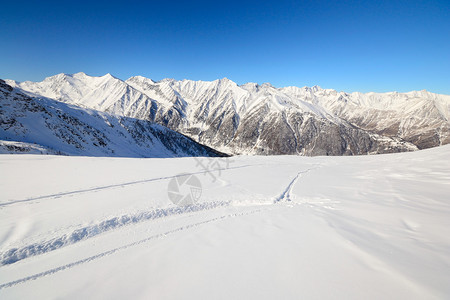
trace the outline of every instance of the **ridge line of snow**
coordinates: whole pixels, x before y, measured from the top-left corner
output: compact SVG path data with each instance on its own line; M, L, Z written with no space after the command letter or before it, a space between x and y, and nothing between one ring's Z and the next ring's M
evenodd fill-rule
M352 92L338 91L337 89L329 88L323 88L317 85L314 85L310 87L306 86L301 87L293 85L290 85L278 87L273 86L270 82L265 82L261 84L253 82L248 82L239 85L234 81L226 77L220 79L210 80L195 80L187 79L177 80L173 78L166 78L156 81L147 77L139 75L132 76L125 80L119 78L109 73L101 76L95 76L89 75L83 72L71 73L61 73L46 77L41 81L32 81L28 80L24 81L18 81L11 79L5 79L6 82L17 83L41 83L49 79L65 76L73 77L80 74L86 77L93 78L99 78L110 77L128 84L127 81L133 78L144 79L149 80L155 84L166 82L175 82L180 83L184 82L199 83L206 83L208 84L220 82L233 82L238 88L242 88L247 85L254 85L257 87L263 87L272 88L279 91L283 89L290 89L295 88L295 89L312 91L313 93L319 91L326 91L339 93L343 93L349 95L363 95L367 96L374 95L415 94L419 93L423 93L442 96L450 96L446 94L432 92L425 89L419 90L412 90L404 92L393 91L381 92L360 92L356 91Z

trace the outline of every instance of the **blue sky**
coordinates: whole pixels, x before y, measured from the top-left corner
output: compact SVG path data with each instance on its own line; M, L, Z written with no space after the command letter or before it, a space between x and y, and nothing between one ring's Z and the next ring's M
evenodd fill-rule
M0 31L2 38L0 45L0 78L39 81L54 74L84 72L90 75L103 75L109 72L122 80L137 74L158 80L168 77L177 79L210 80L226 77L240 84L248 82L270 82L277 87L293 85L300 86L318 85L348 92L357 91L366 92L405 91L426 89L433 92L450 94L450 1L261 1L148 1L144 4L139 1L2 1L0 13Z

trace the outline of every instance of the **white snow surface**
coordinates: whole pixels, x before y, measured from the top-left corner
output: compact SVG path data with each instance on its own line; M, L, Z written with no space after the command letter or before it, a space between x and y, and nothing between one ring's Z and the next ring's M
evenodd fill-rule
M0 299L9 299L276 299L448 299L450 292L450 196L450 145L409 153L349 157L243 156L228 158L119 158L73 157L46 155L0 155ZM167 194L168 182L181 173L195 174L202 184L201 198L194 206L178 207L170 202Z

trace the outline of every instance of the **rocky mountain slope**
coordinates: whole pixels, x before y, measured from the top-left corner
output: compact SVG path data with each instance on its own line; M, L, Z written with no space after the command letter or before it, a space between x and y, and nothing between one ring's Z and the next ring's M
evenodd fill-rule
M105 156L146 157L212 156L220 156L221 154L205 146L201 145L189 138L179 133L152 122L125 117L115 116L89 109L82 108L46 98L36 99L28 96L0 80L0 153L41 153L75 155Z
M41 82L7 82L32 96L44 96L68 103L134 118L153 121L190 136L197 141L224 152L248 154L350 155L410 151L450 143L450 125L449 120L450 96L434 94L425 91L405 93L354 93L350 94L320 87L296 87L276 88L268 84L249 83L239 86L231 80L199 81L165 79L157 82L141 76L132 77L124 82L108 74L101 77L92 77L80 72L73 75L61 74L50 77Z

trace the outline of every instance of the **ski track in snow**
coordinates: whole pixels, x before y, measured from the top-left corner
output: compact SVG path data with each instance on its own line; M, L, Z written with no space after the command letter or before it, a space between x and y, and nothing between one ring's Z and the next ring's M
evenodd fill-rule
M291 201L291 192L295 184L298 180L301 174L303 174L307 173L312 170L317 168L309 168L311 169L306 169L308 170L298 172L296 176L291 180L287 187L280 195L275 198L274 203L281 202L287 202Z
M127 249L156 239L165 237L169 235L206 224L226 219L235 217L244 216L256 213L261 211L261 209L253 210L254 211L240 213L230 214L187 225L179 227L175 229L168 231L164 233L153 235L144 239L122 246L85 258L68 264L39 273L16 280L2 284L0 284L0 290L24 283L31 280L35 280L43 277L49 275L56 273L60 271L66 270L79 265L87 263L92 261L115 253L119 251Z
M93 225L87 226L76 230L69 234L47 241L26 246L20 249L14 248L6 251L0 255L0 266L11 264L23 259L33 256L46 253L87 239L108 231L116 229L126 225L135 224L145 221L170 216L193 212L203 211L219 207L228 206L231 202L211 202L182 207L173 207L165 209L158 209L151 211L146 211L131 215L123 215L119 217L114 217ZM187 225L122 246L55 268L10 282L0 284L0 290L56 273L115 253L146 242L188 229L209 223L233 217L248 215L261 211L261 209L253 211L226 215ZM87 192L121 186L168 179L178 176L178 175L138 181L83 190L16 201L15 203L47 198L58 197L64 195ZM301 175L309 172L317 167L301 171L291 180L285 190L275 199L274 203L291 201L291 191ZM221 169L224 170L248 167L253 165L245 165L243 166ZM208 171L202 171L189 174L200 174Z
M46 199L57 198L64 196L84 193L93 192L110 189L112 188L123 187L132 185L157 181L171 179L175 177L181 176L179 173L178 175L163 177L154 178L117 184L91 188L80 190L59 193L30 198L18 200L12 200L4 203L0 203L0 207L3 207L19 203L30 202L30 201ZM257 166L255 165L245 165L241 166L202 171L190 173L186 173L181 175L190 175L202 174L207 173L213 171L221 171L235 169L250 167Z
M229 205L229 202L208 202L206 203L196 204L188 206L180 206L141 212L133 214L127 214L117 217L110 218L99 223L77 229L72 232L56 238L49 240L31 244L21 248L12 248L0 254L0 266L11 264L29 257L46 253L60 248L69 245L76 243L109 231L119 228L126 225L135 224L146 221L165 217L201 211Z
M0 266L11 264L24 259L56 250L62 247L82 241L100 234L126 225L135 224L149 220L175 215L201 211L223 206L228 206L231 202L208 202L184 207L173 207L140 212L133 214L126 214L121 216L113 217L96 224L80 228L62 236L49 240L36 243L19 248L15 248L9 249L0 254ZM179 175L138 181L83 190L53 195L45 196L24 200L18 200L22 202L53 197L78 193L89 192L121 186L142 183L152 181L170 179ZM299 172L274 203L282 201L291 201L290 196L291 191L299 176L303 173L309 172L309 170ZM226 169L231 169L248 167L248 165ZM204 172L197 172L191 174L206 173ZM12 204L11 202L6 204Z

